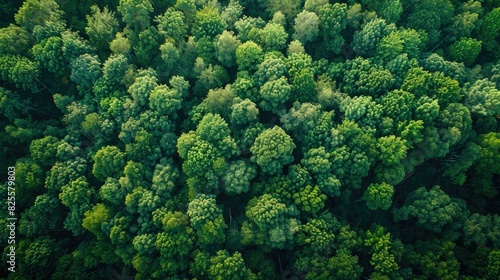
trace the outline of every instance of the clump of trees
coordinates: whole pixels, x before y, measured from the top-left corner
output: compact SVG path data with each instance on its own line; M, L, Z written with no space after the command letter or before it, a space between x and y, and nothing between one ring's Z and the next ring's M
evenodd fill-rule
M403 0L361 1L292 0L166 1L151 0L83 1L80 5L54 0L29 0L0 3L0 169L15 168L16 208L16 271L6 279L109 279L114 277L148 279L500 279L500 213L498 208L500 177L500 9L498 1ZM0 211L1 244L8 244L7 211ZM4 183L0 195L6 203L7 187ZM10 246L5 246L5 263ZM7 182L7 171L0 175Z

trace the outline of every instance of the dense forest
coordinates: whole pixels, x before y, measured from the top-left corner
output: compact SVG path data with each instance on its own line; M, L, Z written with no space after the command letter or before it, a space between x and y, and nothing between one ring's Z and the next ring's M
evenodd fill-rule
M417 0L347 1L309 0L28 0L0 2L0 198L4 206L0 212L1 276L5 279L346 279L500 279L500 0Z

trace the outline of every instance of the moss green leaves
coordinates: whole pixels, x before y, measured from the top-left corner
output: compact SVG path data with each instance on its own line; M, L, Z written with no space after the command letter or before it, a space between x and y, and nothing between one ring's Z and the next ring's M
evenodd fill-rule
M371 210L375 210L379 208L383 210L388 210L392 203L392 197L394 193L394 187L386 183L379 184L371 184L366 190L362 198L366 201L367 207Z
M282 128L276 126L271 129L268 129L261 133L256 139L253 145L250 149L253 155L250 159L261 167L262 171L271 174L281 173L283 166L292 162L293 158L292 152L296 147L292 139Z
M473 38L462 38L462 39L451 45L449 48L450 55L452 59L458 62L462 62L466 65L470 65L474 62L481 51L482 42L477 40Z
M430 231L438 233L442 231L443 227L461 219L464 209L464 205L463 201L450 198L439 186L434 186L428 191L423 187L416 190L409 195L406 200L405 206L394 210L394 218L396 221L403 220L407 220L413 217L417 218L417 225Z
M102 148L94 155L93 160L94 160L93 173L96 178L104 182L108 177L118 177L123 171L125 164L125 155L120 149L115 146L107 146Z

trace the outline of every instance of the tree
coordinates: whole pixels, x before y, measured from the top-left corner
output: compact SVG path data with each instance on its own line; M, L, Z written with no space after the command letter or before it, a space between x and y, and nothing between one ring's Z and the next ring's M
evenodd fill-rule
M159 47L160 53L160 55L163 61L164 65L163 70L167 76L171 75L177 72L178 70L178 65L181 54L180 50L171 42L167 40Z
M46 193L41 195L37 196L32 206L31 206L21 213L19 224L19 232L29 238L34 238L38 236L46 235L60 226L64 218L64 214L61 207L61 203L57 196Z
M387 24L385 20L377 18L373 20L366 23L361 30L355 32L353 40L353 48L355 52L359 55L366 57L371 57L375 54L376 48L382 38L388 35L395 30L395 24Z
M235 65L236 59L236 50L241 43L232 32L228 32L225 29L214 44L217 55L217 59L226 67L231 67Z
M41 64L44 67L54 74L61 75L65 74L66 70L68 72L67 61L64 60L63 49L64 41L59 37L50 37L50 38L42 40L39 44L35 45L32 50L35 57Z
M292 54L285 59L285 65L287 66L288 70L288 74L291 79L292 77L292 81L293 83L293 78L300 75L302 71L310 71L314 73L312 59L311 55L299 53L297 54Z
M138 36L138 41L133 47L134 52L136 55L139 64L145 67L151 65L154 60L157 56L159 52L158 51L161 41L159 33L158 35L158 31L155 27L151 26L150 27L140 32Z
M218 114L210 114L205 115L197 127L196 132L192 131L181 135L177 142L177 149L180 156L185 161L182 165L183 170L189 178L188 183L194 190L208 192L218 190L220 176L222 176L227 167L227 159L238 152L235 141L230 135L230 130L225 120Z
M94 155L93 160L94 160L93 173L96 178L103 182L109 177L118 178L121 174L125 165L125 155L120 149L115 146L107 146L102 148Z
M160 254L159 260L161 269L166 275L173 276L188 268L189 264L189 256L194 246L194 231L189 225L189 219L187 215L180 212L168 212L163 215L161 222L163 231L157 234L155 245L155 248Z
M372 2L368 2L368 8L374 10L378 16L384 19L389 23L394 23L398 22L400 18L403 11L403 7L402 3L398 0L383 0L385 1Z
M234 30L235 24L241 17L243 13L243 6L241 6L238 0L230 0L227 6L223 9L221 13L221 17L226 23L229 28Z
M327 3L319 8L320 28L321 34L323 34L323 41L327 44L327 48L335 54L340 54L342 45L344 44L345 40L340 33L340 32L346 28L347 24L347 5L342 3L338 3L332 4Z
M85 28L86 33L89 37L91 43L99 49L104 50L108 50L110 42L114 39L115 35L119 28L119 24L113 12L108 10L108 7L104 7L102 11L97 5L90 6L91 14L86 16L87 24Z
M458 62L462 62L468 66L474 63L474 62L481 51L482 42L477 40L473 38L463 38L456 42L449 47L450 56L454 60Z
M282 167L287 164L293 162L293 157L292 153L296 146L293 142L292 138L286 134L284 130L278 126L276 126L271 129L268 129L259 134L254 143L250 149L253 155L252 154L251 160L261 167L263 172L271 174L278 174L282 172Z
M269 3L266 3L265 6L270 15L274 15L275 13L280 12L285 16L288 22L291 22L299 12L301 6L301 2L296 0L292 1L274 0L270 0Z
M406 141L400 138L393 135L388 136L384 136L378 139L377 147L379 150L379 156L382 162L387 165L395 164L399 162L406 157L407 151Z
M316 102L317 97L318 93L316 83L314 77L313 71L309 69L302 69L299 73L294 76L292 80L293 92L294 100L297 100L299 102Z
M15 20L17 24L26 30L31 33L36 25L41 26L49 22L54 21L58 21L62 16L62 12L59 8L59 6L56 1L50 0L32 0L28 1L25 1L15 16Z
M67 30L61 33L61 37L64 45L63 48L64 57L68 62L72 62L81 55L94 52L95 49L88 43L88 41L81 37L77 32L74 32Z
M220 16L219 12L215 8L207 6L200 10L196 12L196 20L193 27L193 35L198 38L207 37L211 39L215 38L217 35L221 34L224 29L226 29L226 24Z
M500 114L500 102L498 101L500 96L500 91L496 88L494 83L489 81L486 79L482 79L475 82L466 93L467 106L472 113L477 114L481 116L492 116Z
M490 279L494 279L499 276L500 276L500 265L499 267L500 259L500 253L498 250L494 250L489 253L488 257L488 261L487 272L488 270L487 277Z
M128 59L126 58L124 54L113 54L105 61L102 68L104 81L104 82L111 87L109 89L103 88L110 91L109 94L118 89L122 89L124 84L124 79L129 69ZM98 87L97 83L94 87L94 91L100 92L102 90Z
M242 41L244 43L250 40L253 40L253 38L250 38L250 31L258 29L264 26L265 26L265 21L260 18L256 18L245 16L242 17L242 18L237 21L236 20L235 27L238 32L238 36L237 34L238 39Z
M303 188L301 188L299 192L293 194L292 198L297 206L304 212L310 213L314 214L321 210L324 206L324 202L326 201L327 197L325 194L321 193L319 186L313 186L308 185Z
M245 265L243 257L240 252L235 252L232 256L225 250L219 250L216 255L210 259L210 266L208 269L208 275L209 279L252 279L255 277L249 269Z
M464 3L461 8L462 13L457 13L452 19L452 24L446 30L453 34L451 41L455 41L457 39L461 37L470 37L472 32L479 24L478 20L479 14L483 14L484 11L482 5L477 1L469 1L471 2Z
M243 235L242 240L242 244L248 244L269 245L275 248L284 248L286 244L292 241L294 235L298 230L298 220L289 217L295 213L294 209L290 208L275 198L268 194L251 199L246 207L246 217L249 219L243 223L241 231Z
M92 89L92 87L98 78L102 75L101 68L101 63L96 55L84 54L79 56L72 62L70 66L71 70L71 74L70 79L76 83L84 89Z
M190 112L191 118L194 123L199 123L206 113L218 114L226 119L230 119L231 111L231 107L236 96L235 92L229 84L224 88L212 89L208 91L205 99Z
M101 228L106 226L110 219L110 212L108 208L103 204L98 203L89 210L84 213L85 218L83 220L82 226L87 230L93 233L100 239L105 238L103 232Z
M331 164L328 160L330 154L326 152L325 148L322 145L318 148L313 148L309 150L305 153L303 158L301 162L303 166L311 172L315 174L324 174L329 172L331 168Z
M222 210L217 205L214 197L201 194L191 201L188 205L187 215L189 216L192 228L194 229L198 237L198 244L203 247L212 245L223 244L225 241L225 236L224 231L227 227L222 216Z
M416 99L426 95L437 100L440 106L444 106L450 103L458 103L462 97L462 95L458 81L454 80L440 72L436 72L430 73L419 67L410 69L406 78L400 88L415 95Z
M254 79L257 83L257 84L261 86L265 83L269 81L274 80L281 78L287 74L287 68L282 58L279 57L267 56L260 64L257 70L254 75Z
M52 267L53 263L56 260L50 257L60 254L60 248L57 243L55 239L48 236L41 236L30 242L26 240L21 241L18 248L19 251L23 252L24 257L22 261L23 267L27 267L22 270L23 274L28 275L36 275L35 277L45 278L50 276L50 271L45 268Z
M236 49L236 62L240 71L245 70L251 71L256 70L257 66L261 61L263 57L263 51L261 47L251 40L240 45Z
M396 58L403 53L407 54L409 59L415 58L419 58L420 54L421 36L418 32L412 29L403 29L394 31L382 38L376 47L376 57L385 61L389 61Z
M317 13L321 7L328 3L328 1L322 0L306 0L304 4L304 10L306 11L313 12Z
M232 162L228 167L223 178L223 187L225 192L230 195L244 193L248 192L250 187L250 183L257 173L256 167L248 162L241 160L237 160L239 161Z
M35 197L42 192L41 192L43 184L43 169L37 164L31 160L27 159L21 159L16 161L15 168L15 181L16 185L11 186L18 186L15 189L17 194L16 205L19 207L26 207L31 205L35 201Z
M231 113L230 117L232 125L243 125L255 122L258 120L259 111L255 103L248 99L243 100L239 97L233 98L233 104L231 107Z
M372 256L370 263L373 267L375 271L372 275L373 278L376 275L386 276L395 275L395 274L399 268L394 255L391 251L392 248L391 235L389 231L387 234L385 228L379 225L374 224L371 229L367 231L364 240L364 245L370 248L370 252Z
M152 5L150 1L140 0L120 0L117 9L120 14L121 12L123 22L126 23L127 27L132 29L133 31L138 32L147 29L150 25L150 15L154 10Z
M483 43L485 50L492 52L497 49L498 45L497 39L500 33L500 26L499 22L500 14L500 8L495 8L485 15L483 19L483 23L481 25L480 38Z
M486 245L490 240L494 247L498 247L500 240L500 236L498 233L498 229L500 226L500 217L497 215L481 215L477 213L474 213L465 220L464 227L464 239L466 244L470 244L473 243L479 245Z
M207 114L201 121L197 127L196 132L200 139L207 141L213 144L225 157L229 157L233 154L237 153L236 146L230 134L230 130L226 121L219 115Z
M295 27L294 25L295 32L292 37L294 39L299 41L304 45L309 42L314 41L318 35L319 29L320 19L316 13L312 12L308 12L304 10L300 13L299 13L295 19Z
M45 185L48 190L53 193L58 194L63 186L67 184L81 176L86 173L87 167L87 161L82 158L78 157L72 157L72 160L62 161L56 162L49 171L45 181Z
M30 34L24 29L18 26L12 24L7 27L1 28L0 31L0 54L7 54L20 55L26 52L30 48L31 42Z
M329 149L327 150L330 154L330 161L332 164L332 172L343 184L352 188L357 189L361 187L361 178L366 177L374 160L373 156L375 144L375 138L370 134L362 130L357 123L350 120L345 120L339 125L331 130L331 134L327 143Z
M455 244L451 241L447 240L439 240L435 238L429 241L418 240L414 245L409 245L405 246L406 251L402 259L413 267L420 270L423 277L427 278L432 277L437 277L443 279L453 279L459 276L460 265L454 253Z
M120 54L124 55L129 53L131 49L131 47L130 42L128 38L123 36L123 33L119 32L117 32L115 37L110 43L109 47L111 51L115 54Z
M412 12L408 17L406 27L424 31L428 34L428 43L433 45L438 43L441 35L441 26L447 24L453 16L454 12L454 7L450 1L438 1L434 2L430 1L424 1L424 2L417 4Z
M428 192L424 186L412 192L407 198L404 206L398 209L394 209L394 221L407 220L413 217L417 218L417 225L430 231L437 233L441 232L445 226L454 223L459 222L465 209L463 201L449 197L439 186L434 186Z
M285 103L289 100L291 93L291 87L288 83L287 79L284 77L282 77L277 79L266 82L260 89L260 93L263 100L259 105L263 110L270 111L278 111L281 107Z
M500 151L500 133L491 132L489 133L480 135L478 139L478 143L480 147L479 157L473 166L471 182L475 187L473 192L486 197L494 197L498 192L494 187L494 174L500 174L500 158L498 155L498 151Z
M37 61L32 61L24 57L21 57L5 55L6 56L0 56L0 65L2 80L15 84L18 88L26 90L36 90L38 86L37 87L37 82L39 78L40 74L40 63Z
M347 72L343 77L343 90L350 95L369 95L377 97L387 92L393 88L395 81L394 75L387 70L377 65L372 64L369 60L360 57L347 62Z
M287 50L287 54L290 55L294 54L295 53L299 54L301 53L305 53L305 51L304 47L301 42L297 40L294 40L290 42Z
M75 236L82 235L85 231L82 226L82 222L84 218L84 214L87 210L91 208L91 203L93 202L94 198L95 191L89 187L88 183L86 178L82 176L62 187L59 197L63 205L69 207L70 211L66 219L64 224L66 229L71 230Z
M313 251L320 252L325 252L329 251L334 244L335 240L335 232L338 230L339 224L338 220L329 213L322 214L317 218L309 218L306 224L300 225L300 230L297 236L297 244L307 244Z
M201 92L205 92L214 89L221 88L229 82L229 76L225 68L219 65L214 65L210 64L204 69L203 69L199 76L196 87L200 89Z
M56 159L55 157L57 152L57 148L59 144L59 139L53 136L48 136L38 139L31 141L30 145L30 149L31 157L35 162L41 166L45 166L50 167L55 163Z
M178 110L181 109L182 97L182 93L175 89L172 89L165 85L157 85L151 92L149 99L149 104L150 108L156 111L162 115L169 115L174 117L177 115L173 114Z
M351 279L360 277L363 269L358 263L358 257L353 255L347 250L340 249L335 254L335 255L328 260L328 265L329 271L332 271L334 275L337 275L338 279Z
M367 206L370 210L375 210L379 208L383 210L389 209L392 203L392 197L394 193L394 187L386 183L379 184L370 184L364 193L363 198L366 202Z
M157 27L158 31L164 38L168 40L169 38L173 39L176 44L183 43L187 34L187 27L185 24L185 18L184 14L180 11L178 11L173 8L169 7L164 14L155 17L155 22L157 23Z
M466 76L465 65L462 63L447 61L441 56L435 53L433 53L426 58L423 62L423 68L428 71L435 72L441 72L450 77L462 83L466 80Z
M147 102L152 90L156 88L158 79L156 77L156 73L151 69L149 70L142 70L136 78L134 82L128 89L129 94L131 95L133 99L139 106L143 106L147 104Z

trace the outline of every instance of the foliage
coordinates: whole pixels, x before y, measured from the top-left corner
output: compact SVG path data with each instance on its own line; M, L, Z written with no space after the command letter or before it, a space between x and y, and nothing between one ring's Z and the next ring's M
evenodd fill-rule
M340 32L346 28L347 22L347 5L338 3L333 4L326 3L319 8L320 28L321 32L323 35L323 40L326 44L329 50L336 54L340 54L341 50L341 46L344 44L345 40L340 33Z
M500 103L498 103L500 92L495 86L495 84L485 79L482 80L477 80L470 88L466 95L467 101L467 105L471 112L477 114L484 116L489 115L491 116L500 114Z
M256 69L256 64L259 64L261 62L263 51L261 47L251 40L240 45L236 49L236 62L239 68L238 69L251 71Z
M303 12L299 13L295 19L295 32L293 35L293 39L300 41L302 44L306 44L307 42L314 41L318 35L319 31L319 17L313 12L301 11Z
M353 44L354 44L353 48L360 56L368 57L375 53L376 47L382 38L388 35L395 30L394 24L387 24L384 19L375 19L365 24L363 28L359 31L354 34Z
M192 228L194 229L198 237L198 243L202 246L204 245L221 244L225 243L225 238L224 231L227 227L223 219L221 210L217 207L215 199L212 197L206 196L202 194L190 202L188 206L187 215L189 216Z
M394 187L386 183L382 183L380 184L371 184L364 193L363 198L366 202L367 206L370 210L375 210L379 208L383 210L387 210L391 206L392 202L392 197L394 193Z
M73 6L70 1L26 0L0 2L0 154L3 173L0 195L9 211L0 212L1 242L6 244L2 260L9 266L11 246L15 246L17 272L5 274L4 279L368 279L499 279L500 218L499 214L500 134L499 1L403 0L360 1L294 0L155 0L85 1ZM15 245L9 237L13 218L17 218Z
M481 41L477 41L476 39L468 38L464 38L450 46L449 51L451 56L454 61L462 62L466 65L471 65L475 61L481 50L481 45L482 47Z
M498 38L500 30L500 26L498 23L498 19L500 16L500 8L498 7L485 14L481 28L480 37L484 44L485 49L489 51L494 51L498 45L495 38Z
M113 146L107 146L100 149L95 155L93 159L95 163L93 167L93 173L99 180L104 181L109 177L120 177L122 170L125 165L125 158L123 153L117 147Z
M248 204L246 208L246 216L249 220L244 222L241 229L244 236L243 235L242 244L265 244L277 248L284 248L285 245L293 240L293 236L298 230L298 221L290 216L294 214L295 210L292 208L288 208L285 204L281 203L275 198L268 194L261 195L263 196L253 198Z
M235 252L232 256L225 250L217 251L217 255L211 258L210 261L211 264L208 270L209 279L252 279L252 275L249 269L245 267L244 260L240 252Z
M281 128L276 126L271 129L268 129L259 134L254 143L250 149L253 155L252 154L251 160L261 167L262 171L271 174L281 173L283 166L293 161L293 157L292 153L296 146L293 142L291 137Z
M407 198L404 206L394 210L394 218L396 221L401 220L407 220L413 217L417 218L417 225L418 225L430 231L438 233L442 230L444 226L457 222L463 217L464 205L463 201L450 198L447 194L442 191L439 186L434 186L428 191L423 187L420 188L411 193Z
M15 20L17 24L29 32L31 33L36 26L41 26L49 22L59 20L62 15L62 11L60 10L57 2L52 0L45 0L41 1L33 0L25 1L18 11L15 16Z
M109 11L108 7L104 7L103 11L97 6L95 5L90 7L92 15L86 16L87 22L87 26L85 30L90 40L93 45L100 49L107 49L109 46L109 44L113 39L119 27L119 24L113 12Z

